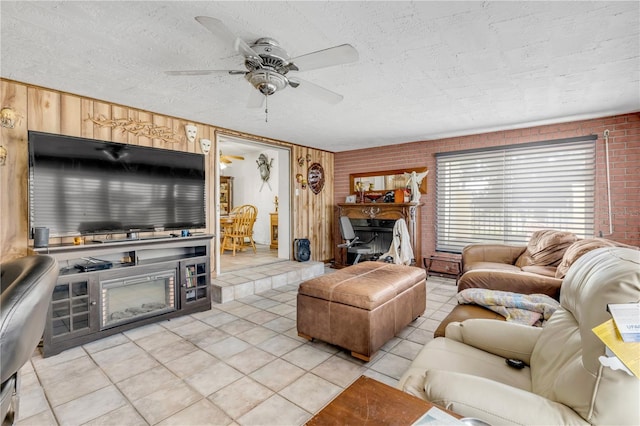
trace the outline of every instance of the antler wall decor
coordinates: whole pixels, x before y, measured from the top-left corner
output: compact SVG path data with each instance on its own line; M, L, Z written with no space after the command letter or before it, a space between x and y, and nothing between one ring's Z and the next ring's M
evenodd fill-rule
M165 126L160 126L150 122L141 121L128 118L122 118L108 119L102 114L95 118L90 116L86 118L101 127L119 128L123 133L128 132L138 136L143 136L161 140L168 143L181 143L185 142L185 137L177 134L170 128Z

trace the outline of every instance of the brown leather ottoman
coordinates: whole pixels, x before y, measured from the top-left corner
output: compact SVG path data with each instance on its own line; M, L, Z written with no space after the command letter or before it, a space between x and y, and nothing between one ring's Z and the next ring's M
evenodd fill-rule
M505 317L482 306L471 304L459 304L450 312L448 316L444 318L434 333L434 337L444 337L446 326L451 322L461 322L467 319L473 318L492 319L506 321Z
M368 361L377 350L415 319L424 313L426 306L426 273L422 268L378 262L367 261L301 283L297 297L297 328L299 336L309 339L315 338L350 350L352 356Z

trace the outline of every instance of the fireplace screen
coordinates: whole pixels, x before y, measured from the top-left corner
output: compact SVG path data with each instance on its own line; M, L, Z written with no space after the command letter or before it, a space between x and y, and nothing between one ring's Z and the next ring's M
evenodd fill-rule
M101 329L107 328L124 323L133 322L145 317L149 317L175 310L175 288L176 270L170 270L150 274L109 280L100 282L101 294Z
M384 253L388 251L393 241L393 229L395 224L395 220L379 220L375 219L371 220L365 219L351 219L354 229L361 242L368 242L367 245L372 248L374 253Z

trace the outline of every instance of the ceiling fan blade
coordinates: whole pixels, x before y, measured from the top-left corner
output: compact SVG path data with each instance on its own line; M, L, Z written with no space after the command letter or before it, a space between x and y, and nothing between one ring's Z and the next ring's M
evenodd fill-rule
M304 71L343 64L354 62L358 60L359 56L357 50L352 46L347 44L337 46L321 50L303 55L290 59L289 63L294 63L300 71Z
M262 59L257 52L250 47L245 41L237 37L234 43L234 48L245 57L250 57L254 58L262 64Z
M331 104L337 104L343 100L343 96L330 90L305 80L295 77L296 78L289 77L290 86L295 89L301 91L305 92L319 99Z
M181 76L185 75L189 76L208 75L219 73L227 73L231 75L236 75L241 74L243 75L247 73L247 71L237 70L182 70L180 71L165 71L165 74L173 76Z
M232 159L242 160L246 159L242 156L234 155L224 155L224 157Z
M250 108L259 108L263 106L265 100L265 96L260 92L256 89L252 87L247 102L247 106Z
M215 35L244 56L248 56L256 58L262 64L262 60L258 54L243 40L235 36L231 30L219 20L215 18L204 16L198 16L194 18L202 25Z

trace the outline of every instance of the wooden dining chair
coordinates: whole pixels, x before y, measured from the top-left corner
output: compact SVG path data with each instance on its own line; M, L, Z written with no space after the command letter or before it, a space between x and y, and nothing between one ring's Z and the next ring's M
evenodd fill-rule
M256 247L253 238L253 228L257 215L257 208L252 205L243 205L234 209L233 220L232 224L226 228L221 246L221 254L226 250L231 250L235 257L236 251L244 249L245 240L248 240L248 244L252 247L255 253L257 253Z

